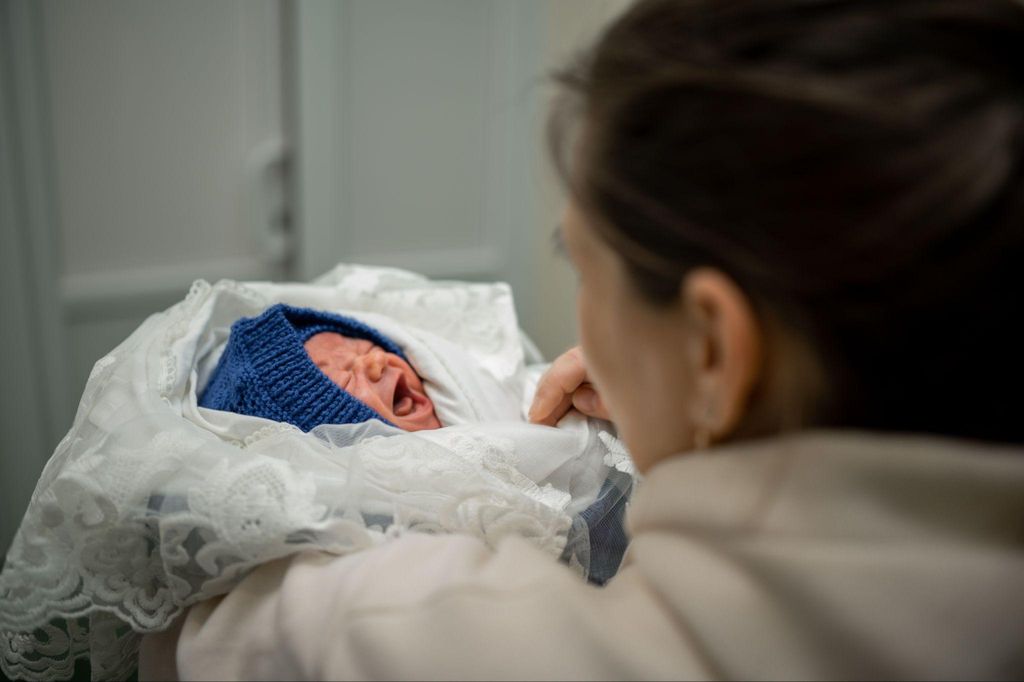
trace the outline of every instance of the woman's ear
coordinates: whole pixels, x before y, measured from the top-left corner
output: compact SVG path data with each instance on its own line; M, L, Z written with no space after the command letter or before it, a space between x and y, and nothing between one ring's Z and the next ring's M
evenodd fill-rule
M736 427L745 412L748 397L760 374L762 363L762 332L756 316L746 295L732 279L718 269L700 266L689 272L681 284L681 301L691 322L687 353L694 379L694 401L692 417L696 433L704 432L710 440L718 440L729 435Z

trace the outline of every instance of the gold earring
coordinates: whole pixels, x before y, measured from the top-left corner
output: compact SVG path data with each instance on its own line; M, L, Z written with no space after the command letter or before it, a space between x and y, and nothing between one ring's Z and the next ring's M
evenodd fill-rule
M710 444L710 429L703 427L697 427L695 430L695 449L700 450L708 448Z
M700 450L707 449L711 443L711 429L710 424L713 410L710 404L704 409L704 418L699 420L701 423L694 428L694 448Z

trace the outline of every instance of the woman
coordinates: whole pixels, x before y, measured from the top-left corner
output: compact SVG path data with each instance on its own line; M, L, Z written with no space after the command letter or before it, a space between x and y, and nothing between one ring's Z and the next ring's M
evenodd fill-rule
M915 1L653 0L633 5L559 81L566 87L552 120L554 147L571 192L560 234L579 279L580 346L556 361L538 393L532 418L552 424L571 407L612 417L644 478L628 514L633 541L619 574L604 588L589 587L521 542L509 541L494 553L470 538L413 536L346 558L307 554L260 568L224 598L194 606L178 630L144 643L142 676L161 674L159 651L175 651L181 677L254 678L1011 678L1024 674L1024 450L1017 396L1021 375L1017 266L1024 252L1024 6L1012 0Z

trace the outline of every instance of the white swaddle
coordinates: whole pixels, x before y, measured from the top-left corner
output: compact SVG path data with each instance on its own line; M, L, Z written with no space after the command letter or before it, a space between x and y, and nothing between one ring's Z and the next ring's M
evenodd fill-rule
M435 282L401 270L341 265L312 284L197 282L184 301L151 318L93 368L72 427L44 469L0 576L0 661L6 674L20 680L69 678L77 658L88 657L94 678L125 678L135 665L139 633L160 630L192 603L226 592L254 565L311 548L343 554L413 531L468 533L493 546L509 535L523 536L553 557L585 558L586 534L573 517L594 501L610 467L628 468L628 461L605 423L570 415L556 429L528 424L523 419L540 367L527 368L510 292L506 285ZM323 425L306 434L286 424L197 407L197 398L224 347L232 321L254 315L277 302L341 313L368 322L400 345L421 377L444 429L407 433L377 421L351 425Z

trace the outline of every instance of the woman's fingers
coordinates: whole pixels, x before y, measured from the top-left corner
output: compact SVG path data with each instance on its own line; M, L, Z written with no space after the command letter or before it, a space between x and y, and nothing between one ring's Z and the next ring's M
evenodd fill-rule
M606 420L610 420L610 416L604 404L596 390L589 384L585 384L576 390L572 397L572 403L575 408L585 415Z
M533 423L550 426L555 426L560 419L573 407L572 394L562 394L556 403L545 402L538 409L536 399L533 405L528 416L530 421Z
M574 347L558 357L540 379L528 417L531 422L553 425L572 407L572 394L585 381L586 373L579 347Z
M574 347L557 358L549 369L540 379L536 393L528 415L531 422L553 426L574 406L576 396L581 387L585 389L579 400L586 406L588 391L596 400L596 412L576 406L585 414L607 418L604 408L596 394L587 382L587 374L582 354L579 347Z

